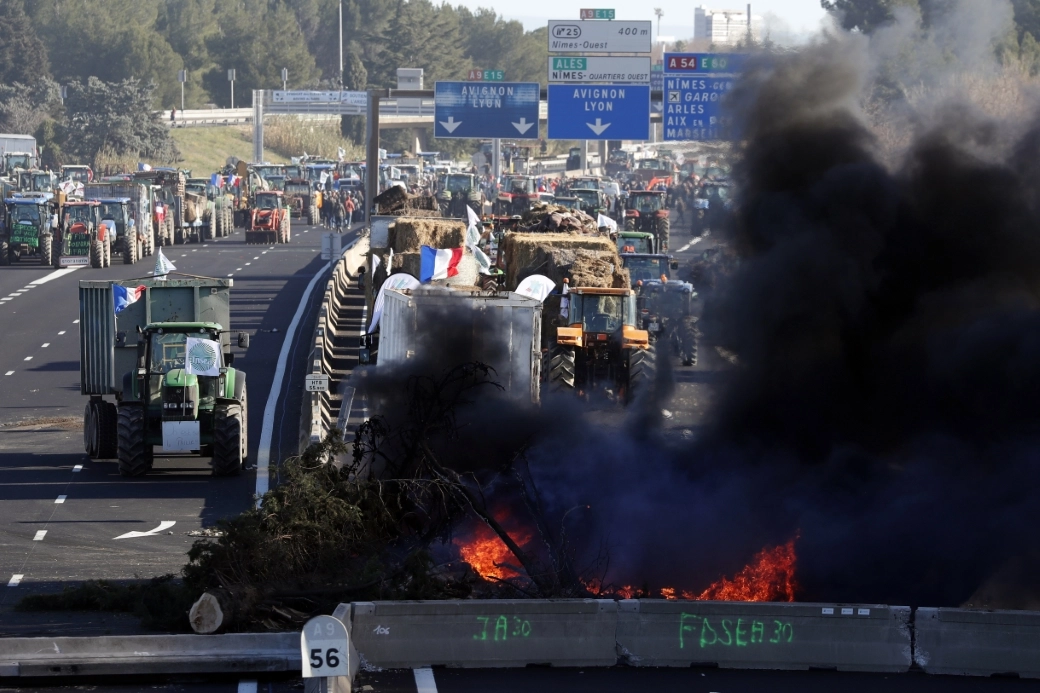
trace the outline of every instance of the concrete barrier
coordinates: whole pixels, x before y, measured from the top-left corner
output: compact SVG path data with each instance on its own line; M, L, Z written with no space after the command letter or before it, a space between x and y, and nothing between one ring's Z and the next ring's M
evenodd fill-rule
M702 602L654 600L624 600L619 603L617 638L619 656L633 666L682 666L701 665L729 668L804 670L814 668L867 672L906 672L911 664L910 608L906 607L784 603Z
M615 630L617 619L617 603L611 600L493 600L386 602L353 602L352 607L352 640L360 655L368 664L388 668L411 668L440 665L451 667L519 667L528 665L579 666L611 666L616 663Z
M1040 678L1040 612L1018 611L989 611L946 608L918 608L915 614L915 640L914 660L926 673L935 674L987 676L1003 674L1013 674L1025 678Z
M204 636L200 635L151 635L127 637L112 636L51 638L7 638L0 640L0 677L49 677L99 675L105 676L130 675L238 673L300 671L300 633L246 633Z

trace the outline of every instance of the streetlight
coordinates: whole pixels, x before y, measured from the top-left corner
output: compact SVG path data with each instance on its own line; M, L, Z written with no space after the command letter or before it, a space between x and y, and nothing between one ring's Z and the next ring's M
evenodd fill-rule
M181 110L183 114L185 107L185 90L186 74L186 70L180 70L178 77L181 88Z
M236 73L236 69L228 69L228 79L230 83L231 109L234 109L234 84Z
M287 68L282 68L281 72L281 76L283 84L283 91L287 91L288 72Z
M343 90L344 80L343 39L343 9L342 0L339 0L338 5L339 33L339 78L340 89Z

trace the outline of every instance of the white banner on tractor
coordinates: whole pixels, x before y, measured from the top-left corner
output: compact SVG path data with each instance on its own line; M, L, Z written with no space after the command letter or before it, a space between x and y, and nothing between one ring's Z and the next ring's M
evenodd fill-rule
M192 337L188 337L185 346L185 372L198 376L218 376L221 365L221 349L218 341Z

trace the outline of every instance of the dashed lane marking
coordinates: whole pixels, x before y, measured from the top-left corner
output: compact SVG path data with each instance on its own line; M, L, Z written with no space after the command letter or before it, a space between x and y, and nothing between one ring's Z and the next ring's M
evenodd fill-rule
M236 268L236 271L242 271L243 269L241 266L240 268Z
M59 495L55 501L55 504L63 504L67 498L67 495Z
M80 320L78 319L77 319L73 321L73 324L79 324Z
M233 276L233 273L230 273L226 276L231 277Z
M66 331L64 330L60 331L58 333L59 336L62 335L66 334Z
M81 472L83 468L83 465L79 464L81 465L75 465L72 470L74 472Z
M24 574L13 574L7 585L9 587L17 587L20 583L23 578L24 578Z
M36 532L36 533L33 539L35 541L42 541L47 534L48 530L40 530Z
M249 266L253 263L250 262L248 262L244 264L246 265L244 266Z
M25 357L24 361L31 361L33 358L33 356L32 356Z
M57 279L81 268L81 266L75 266L56 270L41 278L30 282L31 285L36 286L47 283L55 279Z
M16 372L13 370L5 372L5 376L9 376L14 374Z
M50 345L50 343L43 343L41 346L41 348L48 348Z

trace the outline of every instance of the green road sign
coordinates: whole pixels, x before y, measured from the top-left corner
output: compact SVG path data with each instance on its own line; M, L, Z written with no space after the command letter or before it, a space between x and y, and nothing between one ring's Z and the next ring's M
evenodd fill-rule
M580 9L580 20L615 20L615 9Z

